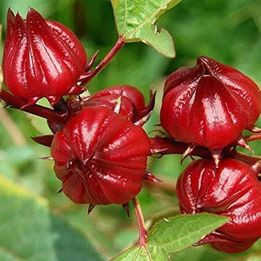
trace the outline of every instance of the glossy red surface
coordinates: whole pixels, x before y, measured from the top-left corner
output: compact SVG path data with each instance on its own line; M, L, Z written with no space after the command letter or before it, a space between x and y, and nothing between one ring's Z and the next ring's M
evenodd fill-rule
M15 16L9 9L7 20L7 35L4 48L3 61L3 72L5 84L13 94L25 100L30 104L43 97L45 97L53 104L57 102L61 96L65 95L71 92L77 93L77 87L74 86L78 78L84 71L86 66L87 60L86 54L82 45L75 35L66 27L58 22L50 21L46 21L37 11L30 9L25 20L18 14Z
M142 128L134 125L122 116L104 107L87 107L82 111L73 117L61 131L56 133L53 140L51 148L51 154L55 161L55 171L57 176L63 183L62 188L64 193L73 201L77 203L88 203L93 205L114 203L118 204L122 204L126 203L134 197L140 190L142 185L142 181L146 174L147 158L150 152L150 145L148 137Z
M222 251L231 253L243 251L252 246L253 243L261 237L261 184L257 177L257 173L247 164L234 159L222 159L219 164L218 169L212 160L199 160L192 162L180 176L177 183L177 195L179 200L180 208L182 213L191 213L208 212L226 216L230 218L228 222L214 232L202 239L201 244L205 243L209 243L215 248Z
M120 97L120 108L119 113L125 117L130 121L135 122L141 118L146 114L153 109L152 103L145 107L145 100L143 94L136 88L132 86L126 85L120 85L118 86L113 86L102 90L88 97L83 98L80 103L78 99L74 100L69 98L68 103L70 114L81 111L83 107L90 106L103 106L114 110ZM150 102L153 103L153 101Z
M243 129L252 127L259 116L261 111L261 93L257 85L245 75L233 68L206 57L199 57L195 68L181 68L170 75L167 79L165 85L163 101L161 111L161 123L165 130L174 138L187 143L193 143L213 149L219 149L228 145L238 139Z

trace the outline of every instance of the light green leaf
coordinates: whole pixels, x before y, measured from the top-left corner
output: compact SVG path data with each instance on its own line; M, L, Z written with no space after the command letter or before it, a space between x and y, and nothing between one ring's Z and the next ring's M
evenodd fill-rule
M204 236L210 233L227 222L229 220L225 217L211 214L204 213L193 215L180 215L166 219L164 219L155 224L149 233L149 237L147 246L143 247L135 246L127 250L113 260L116 261L126 260L131 261L133 260L138 261L153 261L168 260L169 253L174 253L183 250L188 247L197 242Z
M98 253L94 249L85 236L80 233L66 222L50 213L47 202L45 199L35 195L0 176L0 260L17 261L25 260L30 261L60 261L94 260L102 260Z
M164 29L158 29L157 25L155 25L156 20L169 9L177 5L181 0L111 0L114 12L115 19L119 35L123 36L126 42L138 42L140 41L151 46L164 55L171 58L175 57L175 52L173 40L170 34Z
M10 260L45 260L55 261L55 253L52 246L55 239L54 234L50 234L50 225L48 213L48 206L46 201L41 198L34 198L26 191L13 185L13 184L0 176L0 206L1 204L0 213L0 261L3 255L8 254L14 258Z

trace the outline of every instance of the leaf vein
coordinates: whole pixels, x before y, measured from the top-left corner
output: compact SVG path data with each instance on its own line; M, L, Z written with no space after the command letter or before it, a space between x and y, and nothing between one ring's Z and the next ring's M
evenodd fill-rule
M166 8L167 8L167 6L170 1L167 1L169 2L162 5L161 4L157 10L156 8L156 11L150 16L146 19L135 29L130 33L133 34L134 34L139 30L154 17L162 10Z

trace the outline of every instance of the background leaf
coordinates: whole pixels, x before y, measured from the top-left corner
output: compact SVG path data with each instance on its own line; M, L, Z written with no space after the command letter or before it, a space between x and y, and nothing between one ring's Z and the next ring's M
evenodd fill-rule
M140 260L144 261L148 260L153 261L167 260L169 255L169 254L181 251L188 247L197 242L204 236L210 233L227 222L229 220L225 217L211 214L204 213L193 215L179 215L174 217L168 218L163 219L153 226L149 233L148 244L146 248L136 246L131 248L126 251L121 255L113 259L117 261L124 260Z
M151 46L164 55L168 57L175 57L175 52L174 47L173 40L170 34L164 29L158 29L157 25L155 25L155 21L163 14L169 9L173 7L178 4L182 0L111 0L113 6L115 19L119 35L121 35L125 38L126 42L136 42L140 41Z
M0 260L9 260L16 261L18 260L47 261L91 260L98 261L102 259L85 237L66 222L49 212L47 201L40 197L35 196L24 189L14 184L0 176Z
M87 260L100 261L104 259L96 251L83 234L78 231L72 226L68 224L65 220L56 215L51 215L51 224L52 230L55 234L57 238L54 243L54 248L57 260L62 261L82 261Z

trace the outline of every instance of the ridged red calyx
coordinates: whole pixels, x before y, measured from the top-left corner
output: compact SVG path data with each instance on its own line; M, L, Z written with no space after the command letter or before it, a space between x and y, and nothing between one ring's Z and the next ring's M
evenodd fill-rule
M261 184L258 178L258 170L240 161L233 159L222 159L219 164L218 169L212 160L198 160L191 163L178 179L177 186L177 194L179 201L180 208L182 213L187 213L192 214L202 212L208 212L229 217L229 221L223 226L201 240L198 244L210 243L216 249L224 252L233 253L244 251L253 245L261 236Z
M181 68L171 74L167 79L165 85L163 101L161 111L161 123L164 129L174 138L187 143L192 143L207 147L212 150L220 149L240 139L242 130L252 128L260 114L261 110L261 93L257 85L245 75L233 68L222 64L208 57L199 57L195 68Z
M90 106L85 108L81 112L70 119L63 129L55 134L51 148L51 154L55 162L55 171L57 176L62 182L62 191L75 203L97 205L104 204L125 204L135 196L141 190L143 178L146 178L147 157L150 151L150 145L148 137L142 128L135 125L122 116L105 107Z
M150 102L147 107L145 104L145 100L143 94L136 88L132 86L126 85L121 85L117 86L113 86L102 90L90 96L82 98L81 100L77 99L73 99L69 98L68 103L70 114L76 113L80 111L87 106L103 106L114 110L117 103L120 103L119 113L125 117L130 121L135 122L139 120L143 117L148 114L153 110L155 98L155 94L151 93L151 97Z
M34 103L39 99L45 97L53 104L57 103L63 95L80 93L83 89L76 84L79 77L85 70L87 61L87 57L84 49L82 45L75 35L66 27L58 22L45 20L36 10L30 9L25 20L18 14L15 16L11 10L8 11L7 20L7 35L4 48L3 61L3 69L4 81L9 90L16 96L25 100L29 105Z

